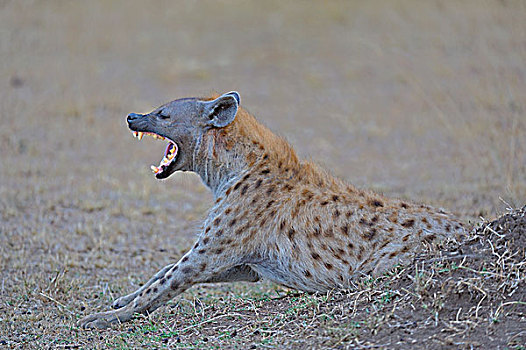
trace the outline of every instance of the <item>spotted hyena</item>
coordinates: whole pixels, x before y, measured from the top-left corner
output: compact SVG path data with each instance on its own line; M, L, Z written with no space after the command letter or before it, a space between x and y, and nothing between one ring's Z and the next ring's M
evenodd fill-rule
M322 292L333 289L350 288L352 279L361 274L378 274L406 260L426 243L448 236L460 235L463 231L462 225L443 211L401 200L387 198L372 192L361 190L331 175L313 163L300 159L288 143L265 127L239 105L241 99L236 91L212 98L186 98L173 101L146 115L130 114L127 118L128 126L140 140L144 134L167 140L168 144L161 165L151 167L158 179L166 178L176 171L192 171L198 174L214 194L215 202L208 214L193 248L178 261L163 268L137 291L116 300L113 304L114 310L87 316L78 322L83 327L104 327L129 320L134 313L150 313L194 284L211 282L256 281L262 278L305 292Z

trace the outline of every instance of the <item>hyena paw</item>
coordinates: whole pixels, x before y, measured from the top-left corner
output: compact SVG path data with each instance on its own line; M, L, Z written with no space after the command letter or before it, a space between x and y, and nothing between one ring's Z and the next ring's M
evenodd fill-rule
M124 296L117 299L112 303L112 308L115 309L119 309L127 305L132 301L135 299L136 295L134 294L131 294Z
M118 324L127 321L132 318L132 313L128 312L120 312L117 310L115 311L111 311L98 313L87 316L81 319L77 322L77 326L86 329L91 329L95 328L102 329L107 328L114 324Z

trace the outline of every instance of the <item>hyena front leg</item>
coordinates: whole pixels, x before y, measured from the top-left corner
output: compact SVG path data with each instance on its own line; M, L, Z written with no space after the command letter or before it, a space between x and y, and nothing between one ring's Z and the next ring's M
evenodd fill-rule
M212 277L212 279L202 282L205 283L229 282L242 281L255 282L259 280L259 275L247 265L239 265L218 275ZM170 263L154 275L149 281L134 292L119 298L112 303L112 308L117 309L127 305L156 281L165 276L167 271L175 265Z
M231 251L225 250L220 247L209 247L206 254L192 250L185 255L181 260L166 270L162 277L153 281L149 286L145 288L131 301L125 306L115 310L93 314L79 320L78 325L83 328L105 328L113 324L120 323L130 320L135 313L147 314L152 312L166 302L195 284L199 283L242 280L256 281L259 277L249 266L243 265L244 259L234 255Z
M118 309L127 305L152 284L159 279L165 276L166 272L174 266L173 263L166 266L156 273L149 281L134 292L119 298L112 303L112 308Z

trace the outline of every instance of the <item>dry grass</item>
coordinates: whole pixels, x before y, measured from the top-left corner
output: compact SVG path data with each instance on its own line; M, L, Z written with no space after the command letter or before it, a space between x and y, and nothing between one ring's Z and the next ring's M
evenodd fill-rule
M269 283L202 286L194 288L149 317L103 332L80 331L74 323L82 315L107 308L113 299L138 287L161 267L179 258L189 246L212 198L195 176L179 174L167 181L157 182L147 168L161 157L161 144L151 141L136 143L125 127L124 116L130 112L145 112L176 97L240 90L244 106L294 144L300 155L312 158L356 185L454 210L471 223L525 206L526 190L526 5L525 1L396 1L384 2L264 2L210 1L186 2L92 1L88 2L0 1L0 270L0 348L133 348L137 347L224 348L420 348L524 348L524 243L523 223L514 228L505 218L474 231L467 242L443 246L442 254L418 258L413 266L399 267L394 274L375 281L361 280L354 291L319 296L299 294Z

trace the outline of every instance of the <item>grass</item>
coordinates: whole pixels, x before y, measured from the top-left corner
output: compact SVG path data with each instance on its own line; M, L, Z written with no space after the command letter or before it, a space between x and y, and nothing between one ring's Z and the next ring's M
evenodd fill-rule
M523 1L420 2L397 0L389 2L304 2L196 2L148 4L140 1L42 2L7 1L0 4L0 254L0 347L15 348L290 348L472 348L525 349L524 236L516 235L523 228L501 219L494 225L482 220L515 213L506 208L523 208L526 195L526 47L526 8ZM161 267L179 258L190 247L212 198L194 175L178 174L164 182L155 181L148 167L159 160L163 147L159 142L136 142L125 127L124 118L129 112L146 112L173 98L234 90L241 91L242 104L272 129L287 137L301 156L310 157L357 186L371 188L389 195L446 207L461 216L471 226L480 225L465 243L445 245L439 254L424 253L411 265L397 267L393 273L376 280L364 278L350 291L307 296L269 283L200 286L191 289L153 314L105 331L84 331L76 328L75 321L86 314L107 309L114 299L137 288Z

